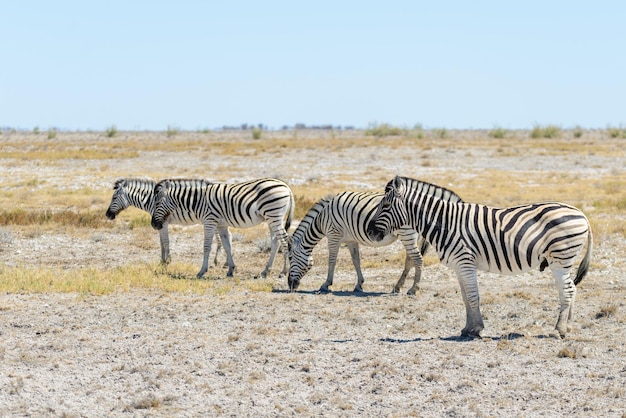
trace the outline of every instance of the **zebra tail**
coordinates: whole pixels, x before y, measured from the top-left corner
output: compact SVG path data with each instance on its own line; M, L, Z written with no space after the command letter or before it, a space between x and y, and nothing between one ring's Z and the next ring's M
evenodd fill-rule
M581 282L586 275L589 269L590 265L592 250L593 243L591 227L589 229L587 248L585 255L578 268L576 276L574 280L574 284L577 285Z
M289 212L287 218L285 222L285 231L288 231L291 226L291 225L295 210L295 202L293 193L290 193L290 205Z

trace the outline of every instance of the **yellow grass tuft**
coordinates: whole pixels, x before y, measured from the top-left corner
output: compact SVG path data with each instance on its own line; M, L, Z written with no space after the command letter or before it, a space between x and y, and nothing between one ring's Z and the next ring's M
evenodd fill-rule
M83 268L71 270L38 267L34 268L25 266L13 267L0 267L0 292L25 294L54 292L63 293L76 293L86 295L103 295L118 291L125 292L137 289L182 293L223 295L228 293L236 287L258 292L272 292L272 283L270 279L241 281L237 279L214 279L210 277L201 279L195 279L196 266L175 264L166 270L157 264L151 265L132 265L110 269Z

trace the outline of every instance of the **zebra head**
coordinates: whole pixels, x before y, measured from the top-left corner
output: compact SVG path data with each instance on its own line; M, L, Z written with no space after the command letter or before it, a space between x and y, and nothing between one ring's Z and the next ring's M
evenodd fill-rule
M298 241L289 246L289 270L288 283L290 291L294 291L298 288L302 277L313 267L312 249L306 250Z
M162 229L164 224L174 209L174 205L171 194L169 193L170 185L170 180L162 180L156 184L154 191L154 208L151 220L151 224L153 228L158 230Z
M114 220L117 215L122 211L130 206L130 199L128 193L126 189L126 179L118 179L114 184L114 192L109 206L106 212L106 217L111 220Z
M408 212L404 203L406 191L406 181L402 178L397 176L387 184L385 190L385 194L378 207L374 215L367 226L367 234L370 239L378 242L393 231L397 230L407 223L408 217Z

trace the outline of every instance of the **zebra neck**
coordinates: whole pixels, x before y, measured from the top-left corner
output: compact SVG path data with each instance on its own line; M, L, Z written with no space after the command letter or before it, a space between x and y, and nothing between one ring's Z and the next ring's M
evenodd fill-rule
M131 205L140 209L148 212L153 214L154 205L154 201L153 186L148 191L145 185L139 184L129 190L127 194Z
M424 196L419 198L415 204L409 206L409 213L415 216L412 223L414 228L425 240L438 249L442 241L447 235L448 230L447 219L449 202L447 202L432 196Z
M315 221L311 222L311 219L303 219L293 235L294 243L308 253L317 245L326 234L320 229Z

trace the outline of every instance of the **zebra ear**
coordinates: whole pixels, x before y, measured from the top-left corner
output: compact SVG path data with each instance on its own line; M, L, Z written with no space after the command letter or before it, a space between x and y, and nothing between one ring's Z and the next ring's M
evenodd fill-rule
M397 175L396 175L392 182L393 188L397 195L403 195L406 189L406 184L405 180L401 177Z
M117 189L125 185L126 179L117 179L114 184L114 189Z

